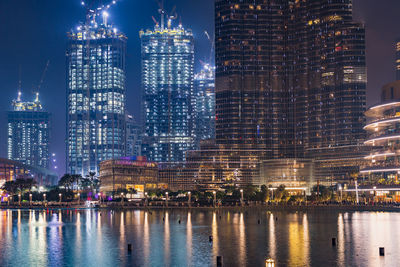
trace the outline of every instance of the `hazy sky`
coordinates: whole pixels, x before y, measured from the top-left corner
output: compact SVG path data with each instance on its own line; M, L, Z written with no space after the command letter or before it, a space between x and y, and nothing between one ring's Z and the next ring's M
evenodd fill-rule
M21 68L23 99L28 100L33 98L33 92L38 85L47 60L51 61L40 92L44 108L53 114L53 126L51 152L55 152L60 163L59 169L64 170L65 158L65 106L66 78L65 62L66 32L77 26L79 21L84 21L85 10L80 6L80 0L0 0L0 86L2 94L0 100L0 125L2 125L0 133L0 157L6 157L6 110L10 109L11 100L16 97L19 77L19 68ZM400 30L398 18L400 11L400 0L354 0L354 14L356 19L365 23L367 30L367 54L368 76L369 80L367 100L369 105L379 101L379 90L382 85L395 79L394 66L394 40L400 36ZM130 113L138 117L140 104L139 94L140 90L140 49L139 30L153 27L151 16L158 17L156 0L120 0L118 4L110 10L110 16L109 21L128 36L127 75L127 106ZM199 60L205 60L209 54L209 44L204 34L204 29L213 34L214 21L213 0L166 0L166 5L170 10L175 4L184 26L192 29L195 37L197 69L199 65Z

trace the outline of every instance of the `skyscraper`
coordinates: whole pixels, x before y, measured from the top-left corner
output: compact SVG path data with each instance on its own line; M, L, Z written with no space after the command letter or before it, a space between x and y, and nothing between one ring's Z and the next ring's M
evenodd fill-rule
M132 115L126 114L126 156L130 157L133 156L141 156L141 128Z
M400 80L400 40L399 38L396 42L396 63L395 61L396 67L396 80Z
M87 22L68 33L67 60L67 172L85 175L89 172L98 172L98 165L101 161L120 157L125 155L125 109L126 49L126 36L107 22L108 14L106 10L96 9L88 11Z
M209 64L205 64L202 70L194 76L194 85L195 109L195 114L196 144L196 148L198 149L201 140L211 139L215 139L215 68Z
M36 167L49 168L49 150L50 128L50 114L43 110L42 106L39 100L39 94L37 93L34 101L30 102L25 102L21 100L21 92L19 92L17 100L12 101L13 110L8 112L7 146L8 152L8 159L18 161L24 164Z
M355 145L361 142L365 136L363 129L366 94L365 33L363 25L352 20L352 0L334 1L323 0L305 1L271 0L267 1L253 0L217 0L215 5L216 41L216 137L218 144L228 144L234 147L241 147L265 150L267 158L298 157L313 157L317 155L329 153L337 148Z
M143 119L144 123L143 153L150 161L163 162L177 162L185 160L185 151L194 147L195 131L193 124L194 114L193 82L194 68L194 42L192 32L181 25L175 27L171 27L171 19L168 20L168 25L164 27L164 10L163 12L160 26L157 22L154 30L140 31L142 60Z

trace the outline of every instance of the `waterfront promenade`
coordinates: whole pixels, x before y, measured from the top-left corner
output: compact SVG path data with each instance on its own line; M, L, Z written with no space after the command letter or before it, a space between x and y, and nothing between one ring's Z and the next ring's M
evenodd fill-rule
M242 204L244 205L200 205L177 202L168 203L168 205L164 203L151 203L147 205L141 202L125 203L115 202L111 202L93 205L88 205L84 203L61 202L48 203L44 205L40 202L37 203L33 202L32 204L26 203L10 205L4 204L0 206L1 209L28 209L43 210L64 209L69 210L86 209L135 210L133 209L143 210L178 209L210 209L233 210L242 210L253 209L271 211L290 211L294 212L299 211L307 211L311 212L326 211L347 211L351 212L356 211L371 211L400 212L400 205L387 203L375 203L371 205L346 203L347 204L333 203L303 204L252 203L254 202Z

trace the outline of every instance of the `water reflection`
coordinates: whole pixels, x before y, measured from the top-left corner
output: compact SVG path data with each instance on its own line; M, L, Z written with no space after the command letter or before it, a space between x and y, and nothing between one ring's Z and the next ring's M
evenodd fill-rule
M187 215L187 219L186 234L187 238L186 236L187 243L186 241L187 259L187 266L190 266L192 262L192 244L193 240L192 235L193 235L192 231L191 212L189 211Z
M328 266L396 266L400 260L400 256L397 252L400 247L400 234L397 230L400 220L400 213L351 213L333 212L315 213L253 212L229 210L186 210L102 212L92 210L80 211L54 211L14 210L0 211L0 266L25 266L29 265L42 266L106 266L110 265L155 266L213 266L217 255L223 255L224 266L264 266L265 259L270 257L276 260L279 266L319 266L323 265ZM329 242L334 235L337 239L337 246L333 249ZM133 249L132 255L128 255L126 247L128 243L132 243ZM380 257L378 251L380 246L385 247L385 257ZM213 235L213 243L208 240L208 235Z
M169 213L170 212L166 211L164 216L165 220L164 225L164 261L166 266L169 266L170 264L170 232L169 217Z
M292 220L288 224L288 232L289 240L288 238L289 256L289 266L304 266L308 262L309 238L308 233L309 235L308 228L308 223L306 214L304 214L301 223L298 213L292 215Z

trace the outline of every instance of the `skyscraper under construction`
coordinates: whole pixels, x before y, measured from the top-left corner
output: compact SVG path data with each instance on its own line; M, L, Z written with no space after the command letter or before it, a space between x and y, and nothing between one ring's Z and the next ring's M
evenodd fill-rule
M48 168L49 166L49 153L50 131L50 113L44 110L39 99L39 95L37 92L34 101L30 102L21 101L21 92L18 93L18 98L12 102L12 106L13 110L7 113L8 122L7 133L7 139L8 159L15 160L27 165L35 167Z
M363 129L366 93L365 32L363 25L352 20L352 0L333 1L327 0L304 1L274 0L216 0L215 9L216 49L216 133L217 143L239 148L258 149L266 151L265 158L302 157L328 153L334 149L358 144L365 136Z
M107 7L95 8L87 7L87 21L68 33L67 58L67 167L68 173L86 175L90 172L98 172L98 165L101 161L125 156L125 94L125 86L126 70L125 66L126 48L126 36L117 29L107 22L108 18Z
M161 162L180 162L185 160L185 152L193 148L195 140L195 131L193 123L194 117L193 79L194 75L194 41L192 32L184 28L180 23L178 27L172 27L172 18L168 17L168 24L164 26L164 10L161 10L161 23L157 22L154 30L141 31L142 74L143 110L144 131L142 153L152 161Z

